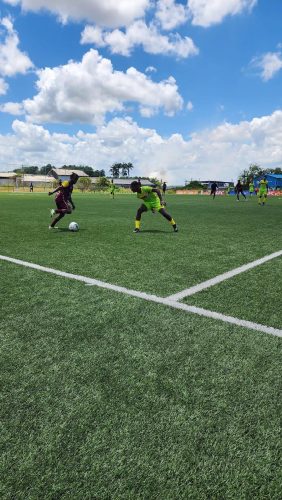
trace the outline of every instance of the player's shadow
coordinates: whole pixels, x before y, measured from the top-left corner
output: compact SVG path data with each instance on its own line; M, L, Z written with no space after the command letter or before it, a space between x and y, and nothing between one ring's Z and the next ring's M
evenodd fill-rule
M58 232L63 233L61 232L75 233L80 232L82 232L86 229L79 229L79 231L71 231L67 228L58 228Z
M152 229L148 229L146 230L142 230L141 233L150 233L154 234L158 233L167 234L172 234L169 232L164 230Z

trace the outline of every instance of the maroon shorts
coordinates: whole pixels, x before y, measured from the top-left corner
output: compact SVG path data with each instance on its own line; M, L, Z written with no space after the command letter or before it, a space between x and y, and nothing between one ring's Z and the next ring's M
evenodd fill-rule
M71 211L71 209L70 205L65 199L62 192L58 192L55 198L55 202L57 206L57 209L62 210L66 210Z

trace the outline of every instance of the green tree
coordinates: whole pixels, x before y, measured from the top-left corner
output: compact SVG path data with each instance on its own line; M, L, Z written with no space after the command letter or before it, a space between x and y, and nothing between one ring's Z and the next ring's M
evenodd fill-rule
M122 164L120 163L115 163L111 166L110 170L110 174L111 172L112 177L117 178L119 177L119 174L122 167Z
M102 170L94 170L93 173L93 177L105 177L105 172L102 168Z
M190 183L186 184L185 188L189 190L195 190L193 189L199 190L203 189L204 186L200 183L200 181L195 180L191 180Z
M111 182L105 177L99 177L96 182L95 186L97 189L98 190L104 190L108 188L111 184Z
M48 173L53 169L51 168L55 168L50 164L48 164L46 165L41 167L39 173L42 175L48 175Z
M161 186L161 181L159 179L155 178L149 178L150 182L155 185L156 185L157 188L160 188Z
M130 163L115 163L111 166L110 171L112 177L117 178L121 175L120 174L125 177L128 177L130 172L134 167L133 167L132 163L128 162Z
M90 177L80 177L77 183L77 188L83 192L90 189L91 183L91 181Z
M123 176L129 176L130 172L134 167L133 167L132 163L125 163L121 164L122 177Z
M39 172L38 166L24 166L20 169L16 169L12 172L19 173L33 175L38 174Z

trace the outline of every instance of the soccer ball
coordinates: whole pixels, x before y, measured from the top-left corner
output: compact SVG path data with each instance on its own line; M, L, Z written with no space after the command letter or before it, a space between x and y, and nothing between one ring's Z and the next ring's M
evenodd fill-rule
M79 230L79 225L75 222L71 222L69 225L69 230L73 232L75 232Z

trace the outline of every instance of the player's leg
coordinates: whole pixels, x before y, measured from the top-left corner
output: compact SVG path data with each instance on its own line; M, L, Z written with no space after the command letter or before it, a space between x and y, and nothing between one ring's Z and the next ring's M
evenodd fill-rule
M57 223L65 216L65 213L59 213L52 221L49 227L49 229L51 229L55 228Z
M140 232L141 219L142 213L146 212L148 210L146 206L146 205L143 204L138 208L135 220L135 227L134 232L136 233Z
M175 221L167 211L162 207L158 210L159 212L159 213L169 221L173 227L174 231L177 232L178 232L178 228L176 223Z

